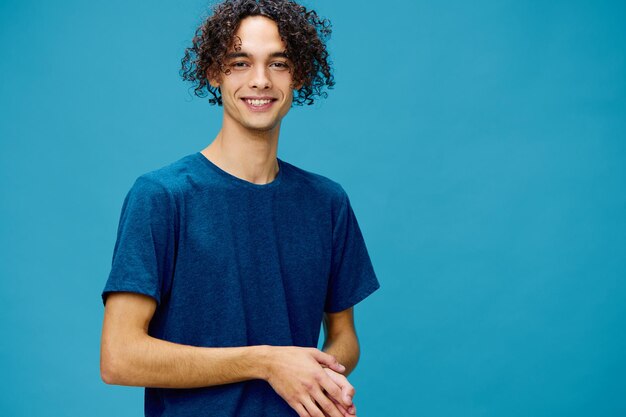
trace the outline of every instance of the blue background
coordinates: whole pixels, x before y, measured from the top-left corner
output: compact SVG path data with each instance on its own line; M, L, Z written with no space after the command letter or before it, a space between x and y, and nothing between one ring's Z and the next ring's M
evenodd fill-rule
M350 196L383 287L357 307L355 316L362 347L361 363L352 376L360 416L620 416L626 414L626 52L626 5L616 1L434 1L342 2L304 1L334 22L330 47L338 84L326 100L310 107L294 108L283 122L278 157L341 182ZM0 416L140 416L143 411L143 389L104 385L99 376L99 346L103 307L99 296L107 277L122 200L137 176L207 146L220 128L222 110L194 97L178 74L180 60L207 8L205 1L0 1L0 184L2 192L0 211Z

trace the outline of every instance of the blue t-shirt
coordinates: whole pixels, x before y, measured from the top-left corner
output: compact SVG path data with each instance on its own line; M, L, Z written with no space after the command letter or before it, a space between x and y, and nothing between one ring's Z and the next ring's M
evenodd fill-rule
M275 180L266 184L256 184L231 175L198 152L186 156L169 165L138 177L123 203L110 274L102 295L103 303L110 292L124 291L144 294L156 299L157 308L149 326L149 334L157 338L187 345L207 347L228 347L258 345L272 345L316 347L324 312L339 312L358 303L380 287L361 232L346 192L339 184L323 176L306 171L279 159L279 170ZM145 388L145 416L296 417L297 413L264 380L256 379L231 384L191 389Z

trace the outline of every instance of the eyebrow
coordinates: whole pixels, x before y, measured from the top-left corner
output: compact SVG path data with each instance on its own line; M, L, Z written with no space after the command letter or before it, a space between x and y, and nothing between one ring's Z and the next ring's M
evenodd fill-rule
M245 52L231 52L226 55L227 60L228 59L245 57L243 58L250 58L251 56L249 53ZM284 58L288 58L287 54L284 52L274 52L270 54L270 58L274 58L279 57Z

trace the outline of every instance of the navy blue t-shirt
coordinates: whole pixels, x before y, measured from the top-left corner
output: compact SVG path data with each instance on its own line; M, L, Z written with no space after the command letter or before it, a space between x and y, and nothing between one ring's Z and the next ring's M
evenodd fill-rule
M346 192L339 184L323 176L305 171L278 158L279 170L275 180L266 184L255 184L227 173L198 152L186 156L169 165L138 177L124 200L109 277L102 294L103 303L110 292L124 291L144 294L156 299L157 307L149 327L149 334L157 338L187 345L207 347L228 347L258 345L272 345L316 347L324 312L339 312L358 303L380 287L361 232ZM264 380L256 379L231 384L191 389L145 388L145 416L296 417L297 413Z

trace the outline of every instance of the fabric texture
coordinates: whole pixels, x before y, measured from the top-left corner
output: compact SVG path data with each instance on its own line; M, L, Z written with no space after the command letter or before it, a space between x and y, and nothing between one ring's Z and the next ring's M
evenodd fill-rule
M358 303L380 287L355 215L345 190L337 183L323 176L306 171L279 159L279 170L275 179L267 184L255 184L231 175L197 152L186 156L169 165L138 177L124 200L113 254L112 267L102 295L103 303L111 292L125 291L148 295L156 300L157 308L149 327L149 334L157 338L192 346L221 347L272 345L316 347L324 312L340 312ZM251 380L238 383L194 389L145 388L145 416L296 417L297 413L263 380Z

